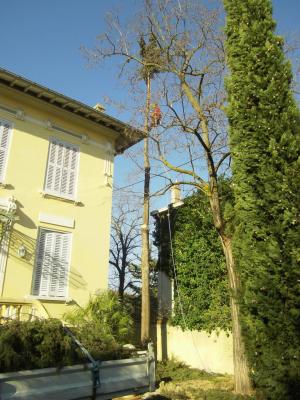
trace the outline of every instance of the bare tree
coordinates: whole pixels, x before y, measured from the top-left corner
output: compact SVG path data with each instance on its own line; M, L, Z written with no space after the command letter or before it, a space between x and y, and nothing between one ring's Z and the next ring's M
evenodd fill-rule
M123 298L125 292L140 296L141 294L142 277L141 258L141 238L140 227L142 218L140 211L140 207L134 206L133 202L124 201L120 203L120 201L114 208L114 214L112 217L110 256L109 262L111 266L110 275L110 286L117 291L120 298ZM157 278L155 268L155 262L150 255L150 280L149 285L152 292L157 285Z
M222 108L225 100L223 89L223 81L225 69L225 60L223 48L223 37L218 16L216 10L202 8L196 12L195 8L191 11L191 7L185 2L180 2L181 6L176 8L170 8L170 2L164 2L158 1L160 9L159 15L152 6L148 13L148 19L166 60L162 67L165 71L163 85L163 92L166 105L169 111L169 121L166 121L166 127L193 137L197 143L206 165L205 173L196 169L192 162L191 169L178 168L166 159L160 141L160 137L155 137L158 147L159 157L167 167L189 178L174 184L186 184L195 186L208 196L214 225L221 241L226 261L230 291L235 379L235 389L237 393L247 394L251 393L251 385L243 338L241 329L240 310L237 298L240 291L240 283L233 256L231 236L227 228L227 223L222 206L222 196L219 181L219 175L226 161L230 156L227 145L227 139ZM190 159L193 155L189 151Z
M112 266L110 276L110 285L117 290L120 298L122 299L126 290L131 289L135 291L140 282L140 278L137 273L137 264L139 264L140 259L139 255L140 245L140 224L141 218L137 210L130 210L127 204L117 207L112 218L111 238L110 259L109 263Z
M123 70L134 61L139 68L144 65L160 70L159 81L160 95L166 110L162 126L152 133L152 138L157 145L158 157L167 168L179 174L182 178L173 183L170 177L169 185L160 192L164 193L171 185L188 185L198 188L208 197L214 225L220 239L226 260L230 293L234 357L235 391L245 395L251 393L251 387L241 328L239 305L237 301L240 285L232 251L232 243L222 205L222 196L219 177L225 170L230 160L230 153L227 146L226 119L223 112L225 98L223 87L225 68L222 27L222 14L216 1L216 7L212 6L213 1L207 6L199 1L179 0L145 0L145 7L134 29L122 31L118 18L111 18L109 22L111 29L100 38L99 46L91 52L91 56L99 60L114 56L123 58ZM152 39L160 50L160 57L155 60L144 60L140 55L136 44L137 38L142 34ZM167 159L166 152L171 146L174 136L176 145L184 145L190 161L190 168L178 167Z

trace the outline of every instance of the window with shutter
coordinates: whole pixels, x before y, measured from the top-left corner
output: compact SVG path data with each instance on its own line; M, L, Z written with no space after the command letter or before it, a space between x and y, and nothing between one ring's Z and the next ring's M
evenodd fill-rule
M70 261L71 233L60 232L41 229L39 233L36 257L35 269L33 278L32 291L32 295L43 297L58 297L65 298L67 294L68 278L68 274Z
M48 161L45 182L45 192L54 195L74 200L76 195L76 190L77 174L79 154L79 147L59 140L54 138L50 139Z
M0 182L3 182L4 180L6 170L8 151L11 134L12 126L10 122L6 121L0 120Z

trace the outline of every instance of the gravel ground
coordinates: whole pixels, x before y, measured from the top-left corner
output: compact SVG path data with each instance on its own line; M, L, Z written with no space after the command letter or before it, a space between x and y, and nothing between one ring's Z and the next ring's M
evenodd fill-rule
M217 376L212 379L200 379L188 380L180 382L161 382L160 387L153 393L148 393L142 396L128 396L118 399L121 400L192 400L236 400L241 398L233 394L233 380L232 376L228 376Z

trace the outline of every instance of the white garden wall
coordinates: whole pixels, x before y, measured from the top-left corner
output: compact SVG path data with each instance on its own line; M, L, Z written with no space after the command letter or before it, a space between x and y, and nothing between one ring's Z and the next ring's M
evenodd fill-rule
M158 360L175 358L193 367L204 370L208 372L233 374L233 356L232 337L225 334L225 332L220 332L219 335L213 333L210 335L202 331L184 331L180 328L171 326L162 321L157 324L157 356Z

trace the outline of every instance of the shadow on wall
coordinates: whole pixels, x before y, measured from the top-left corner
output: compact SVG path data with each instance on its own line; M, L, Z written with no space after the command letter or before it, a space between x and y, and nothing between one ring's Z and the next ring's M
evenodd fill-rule
M21 201L15 200L15 202L17 206L17 215L19 219L18 219L17 223L29 229L36 229L36 225L33 220L26 215L22 210L24 207L22 203L19 202Z
M9 256L18 260L18 262L22 262L22 263L33 271L34 267L35 260L36 244L37 240L13 228L10 238L9 247ZM71 264L69 272L69 280L68 282L71 287L78 289L84 289L87 287L87 283L79 272ZM55 257L46 254L47 261L48 267L44 267L44 271L50 274L50 277L53 273L55 268L59 267L59 260ZM20 256L20 250L22 247L24 250L24 255Z
M167 323L167 319L163 318L162 319L158 319L156 327L157 343L157 359L161 361L169 360L168 359L168 348Z
M36 244L36 240L29 236L15 229L13 229L10 236L9 249L9 255L13 257L17 257L20 261L26 262L25 263L33 265L34 261L35 252ZM23 247L24 247L24 256L21 258L19 254L19 250Z

